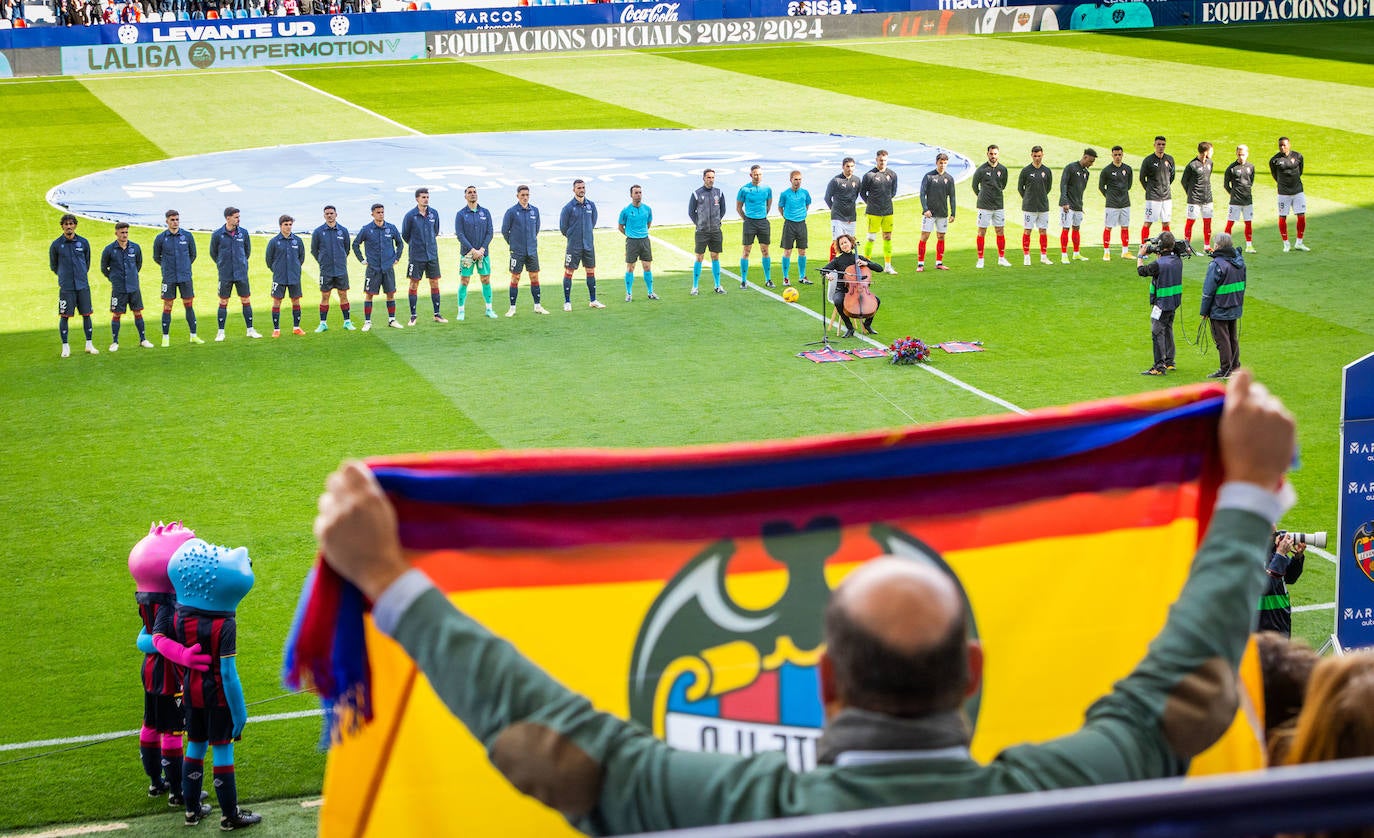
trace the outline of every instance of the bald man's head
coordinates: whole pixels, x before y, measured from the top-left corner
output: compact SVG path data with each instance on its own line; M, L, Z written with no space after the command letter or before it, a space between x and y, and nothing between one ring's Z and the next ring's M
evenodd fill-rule
M834 697L845 705L902 717L918 717L957 708L968 694L972 678L964 601L953 578L934 566L885 555L856 569L836 590L825 612L825 633Z

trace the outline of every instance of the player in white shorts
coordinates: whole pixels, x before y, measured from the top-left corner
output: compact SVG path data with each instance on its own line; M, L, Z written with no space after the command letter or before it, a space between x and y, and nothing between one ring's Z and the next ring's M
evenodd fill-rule
M1149 226L1156 222L1167 225L1171 222L1172 206L1172 201L1156 201L1146 200L1144 211L1144 223Z
M1005 226L1005 209L991 210L978 209L977 213L977 226L980 228L986 228L991 227L996 228Z
M1297 215L1306 215L1306 210L1305 193L1298 193L1293 195L1277 195L1277 202L1278 213L1280 217L1286 216L1291 213Z

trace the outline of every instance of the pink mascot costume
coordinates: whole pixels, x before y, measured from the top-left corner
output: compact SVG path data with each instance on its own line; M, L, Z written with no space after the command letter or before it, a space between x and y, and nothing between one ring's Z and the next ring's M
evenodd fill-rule
M168 563L179 547L194 537L194 532L177 523L152 525L149 534L136 544L129 555L128 568L136 583L136 599L143 625L136 644L144 654L141 672L144 690L144 714L139 739L143 769L150 779L149 797L157 797L167 793L169 807L184 807L182 792L183 734L185 727L182 694L185 667L205 671L210 657L202 653L198 644L187 648L173 640L173 621L176 604L174 589L168 575Z

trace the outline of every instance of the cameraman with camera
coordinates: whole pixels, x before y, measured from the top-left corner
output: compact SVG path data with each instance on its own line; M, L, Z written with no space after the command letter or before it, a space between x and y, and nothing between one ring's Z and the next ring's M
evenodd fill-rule
M1304 534L1278 530L1272 537L1271 557L1266 565L1266 588L1260 600L1258 615L1258 631L1275 631L1286 637L1291 637L1291 603L1287 588L1301 577L1304 567L1306 543Z
M1141 375L1162 376L1175 369L1175 346L1173 326L1176 311L1181 303L1183 265L1179 245L1172 233L1165 231L1157 237L1142 242L1136 261L1138 276L1151 278L1149 297L1151 308L1153 365ZM1158 254L1158 258L1146 264L1143 259L1151 253ZM1189 250L1184 241L1183 250Z

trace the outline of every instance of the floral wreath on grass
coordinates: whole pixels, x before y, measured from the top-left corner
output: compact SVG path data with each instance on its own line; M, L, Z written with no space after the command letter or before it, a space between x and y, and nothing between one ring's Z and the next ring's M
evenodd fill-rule
M930 356L930 350L922 341L909 336L896 339L889 348L891 355L891 363L902 365L914 364L920 362L927 362Z

